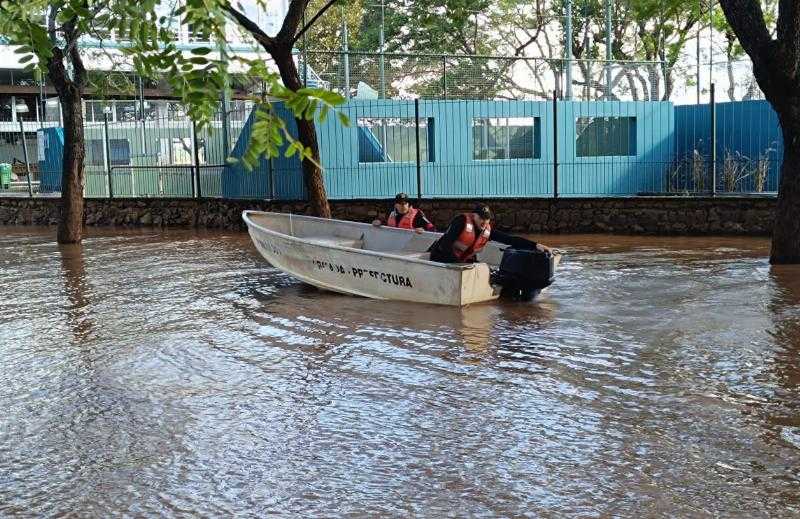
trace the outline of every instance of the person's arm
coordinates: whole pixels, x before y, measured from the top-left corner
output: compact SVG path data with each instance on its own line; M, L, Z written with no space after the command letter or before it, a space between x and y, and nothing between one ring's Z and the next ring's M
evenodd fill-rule
M423 229L430 232L435 231L434 225L430 222L422 211L418 210L416 214L414 219L413 226L416 229Z
M380 226L384 225L384 220L379 217L376 217L371 224L376 226ZM388 221L388 216L387 216L385 221ZM389 213L386 214L390 215L391 214L391 210Z
M458 238L463 231L466 224L466 218L462 214L452 220L444 234L438 241L439 248L445 251L450 251L453 245L458 239Z
M466 221L464 215L459 215L451 221L445 233L435 242L431 246L428 250L431 253L430 260L447 263L453 263L457 262L457 258L453 255L453 245L465 227Z
M511 235L498 230L492 229L490 236L490 241L494 241L508 245L515 249L528 250L539 249L537 242L520 237Z

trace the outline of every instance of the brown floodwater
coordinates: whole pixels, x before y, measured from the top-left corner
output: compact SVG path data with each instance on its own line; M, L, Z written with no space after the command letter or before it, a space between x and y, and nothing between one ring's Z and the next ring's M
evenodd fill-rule
M800 268L770 268L767 240L755 238L668 238L560 235L542 240L569 250L555 285L534 303L490 303L461 309L368 300L316 291L271 268L258 256L246 233L92 230L82 247L57 247L51 229L3 228L0 236L0 517L268 517L468 517L788 517L800 515Z

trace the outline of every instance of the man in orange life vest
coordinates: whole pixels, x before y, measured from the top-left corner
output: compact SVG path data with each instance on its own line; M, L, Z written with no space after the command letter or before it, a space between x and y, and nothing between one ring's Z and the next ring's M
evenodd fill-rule
M425 231L435 231L434 225L427 219L422 211L411 206L408 195L404 193L398 193L395 198L394 209L388 216L386 225L392 227L414 230L418 233ZM372 223L377 226L383 225L381 219L376 219Z
M506 234L491 227L492 214L488 206L478 204L471 213L466 213L456 216L451 222L447 230L429 249L431 261L447 263L470 263L476 261L476 256L490 240L505 244L517 249L549 251L547 247L527 239Z

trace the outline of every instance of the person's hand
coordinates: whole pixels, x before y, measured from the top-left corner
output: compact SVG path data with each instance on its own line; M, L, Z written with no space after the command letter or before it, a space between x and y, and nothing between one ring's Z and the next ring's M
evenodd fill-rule
M543 252L552 252L552 250L548 247L542 244L538 243L537 245L537 249Z
M374 221L373 219L372 225L377 226L375 227L379 227L383 224L382 223L380 219L375 219Z
M422 228L415 228L414 231L418 234L422 234L424 231L424 229Z

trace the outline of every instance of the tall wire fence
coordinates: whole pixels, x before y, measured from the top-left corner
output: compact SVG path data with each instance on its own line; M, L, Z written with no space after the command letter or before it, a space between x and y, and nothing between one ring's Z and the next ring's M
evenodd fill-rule
M298 69L306 83L339 91L349 100L342 108L352 125L343 128L334 117L317 126L327 186L333 198L388 197L396 191L418 192L422 196L605 196L658 194L775 193L783 147L777 118L759 91L747 62L725 62L707 66L705 75L725 80L718 84L696 85L686 79L691 73L654 62L614 62L491 56L426 55L312 51L297 55ZM240 99L222 107L209 126L199 131L177 101L136 99L90 100L85 102L85 195L92 197L187 197L298 198L305 196L299 164L290 160L263 160L251 175L227 166L242 155L247 144L252 103ZM0 193L19 196L57 194L61 188L63 132L57 104L41 99L41 121L30 115L0 116Z
M572 60L500 56L473 56L442 54L347 52L309 50L299 55L301 73L308 84L320 84L347 97L374 97L388 99L477 99L548 100L555 92L562 98L581 101L672 101L678 104L695 104L708 101L711 79L717 86L718 100L750 100L763 98L752 74L752 64L746 60L729 61L696 67L683 61L672 65L657 61L613 61L576 59ZM698 77L704 81L698 88Z

